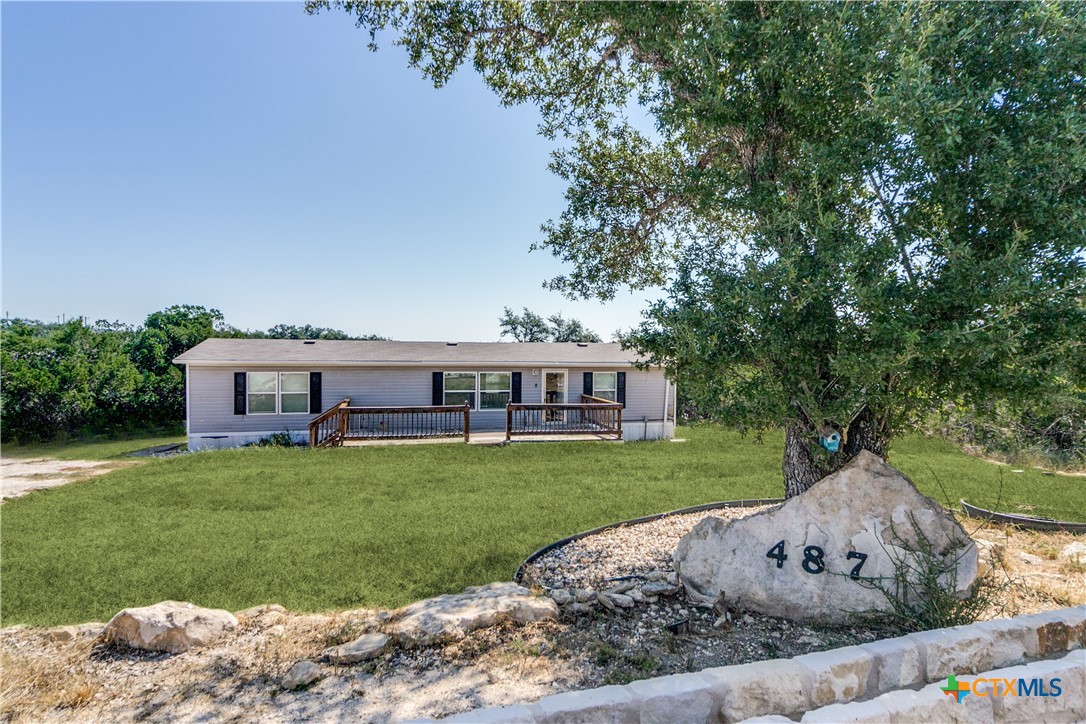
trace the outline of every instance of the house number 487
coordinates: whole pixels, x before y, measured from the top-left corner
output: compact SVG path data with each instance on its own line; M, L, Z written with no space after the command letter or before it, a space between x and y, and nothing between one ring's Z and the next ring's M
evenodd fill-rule
M804 571L810 574L821 574L825 569L825 552L820 546L809 545L803 549L804 558L801 565ZM766 552L766 557L776 560L776 568L783 568L785 562L789 557L785 550L786 541L781 540ZM858 561L849 574L851 579L859 579L861 569L868 558L867 554L855 551L848 551L845 559Z

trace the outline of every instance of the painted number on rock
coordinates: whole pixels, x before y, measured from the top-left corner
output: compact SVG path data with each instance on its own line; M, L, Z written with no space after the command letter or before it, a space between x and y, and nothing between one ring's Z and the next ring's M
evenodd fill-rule
M824 550L817 546L806 546L804 549L804 560L801 565L805 571L811 574L819 574L825 570L825 566L823 561L824 555Z
M767 558L776 559L776 568L782 568L784 562L788 557L784 551L785 541L781 540L766 553Z
M804 557L801 566L805 572L814 575L820 574L826 570L825 561L825 551L819 546L810 545L805 547L803 551ZM778 569L783 568L785 562L789 556L785 551L786 541L782 539L767 551L766 557L774 560ZM849 574L850 578L856 580L860 578L860 571L868 558L868 554L850 550L846 555L846 559L858 561Z
M867 554L854 551L849 551L846 556L847 559L858 559L859 562L853 567L850 573L850 577L855 580L860 578L860 570L868 558Z

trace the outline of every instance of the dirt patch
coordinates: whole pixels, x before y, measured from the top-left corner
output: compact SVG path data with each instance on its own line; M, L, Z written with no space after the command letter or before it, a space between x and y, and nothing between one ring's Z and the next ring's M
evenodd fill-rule
M209 720L270 721L345 719L379 722L451 715L480 707L530 702L557 692L711 667L802 654L896 635L900 632L880 626L819 627L741 613L729 617L690 605L679 595L631 608L563 616L561 621L518 626L508 624L476 632L453 644L409 650L396 648L368 663L341 667L321 663L323 678L305 691L282 691L279 678L299 659L318 660L323 648L345 642L380 625L375 611L363 610L326 614L299 614L268 606L239 614L239 628L211 646L175 656L108 649L90 640L50 641L45 631L15 627L0 631L0 718L21 721L57 720L184 721ZM998 572L1011 576L989 617L1009 616L1086 603L1086 561L1062 555L1070 543L1083 540L1070 534L1025 532L992 526L973 532ZM615 552L624 562L601 561L604 570L620 575L624 565L659 565L664 550L646 546L642 563L630 552ZM656 523L657 533L672 537L701 518L689 515L689 520ZM636 546L635 531L616 532Z
M106 461L60 460L49 458L24 459L20 458L0 458L0 478L2 478L2 499L18 498L33 491L82 481L127 466L138 464L134 461Z

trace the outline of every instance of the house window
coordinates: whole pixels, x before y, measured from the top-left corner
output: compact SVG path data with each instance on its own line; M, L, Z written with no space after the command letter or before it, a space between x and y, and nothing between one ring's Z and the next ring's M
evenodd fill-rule
M278 372L249 372L246 387L248 394L248 414L276 414L277 383Z
M479 374L480 404L480 410L504 409L509 404L511 393L511 373L505 372L484 372Z
M595 372L593 375L593 396L599 398L608 400L613 402L617 401L617 373L613 372Z
M280 413L284 414L295 413L309 413L309 374L305 372L284 372L279 374L280 388Z
M512 374L508 372L444 372L443 404L460 406L466 404L477 410L492 410L505 409L511 399L511 384Z
M246 385L248 414L280 414L309 413L309 372L248 372Z
M471 408L475 409L476 372L444 372L444 404L461 406L466 404Z

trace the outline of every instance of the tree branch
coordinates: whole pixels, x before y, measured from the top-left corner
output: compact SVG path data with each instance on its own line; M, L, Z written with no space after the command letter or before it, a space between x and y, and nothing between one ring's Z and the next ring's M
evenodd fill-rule
M501 26L484 26L467 32L465 36L465 46L477 37L483 35L508 35L522 33L529 35L534 39L537 47L543 47L549 43L551 39L544 33L521 23L513 23Z
M869 171L867 175L881 207L882 213L889 226L896 243L907 279L912 286L916 286L915 274L908 256L906 245L889 205L882 192L880 185L875 181L874 174Z

